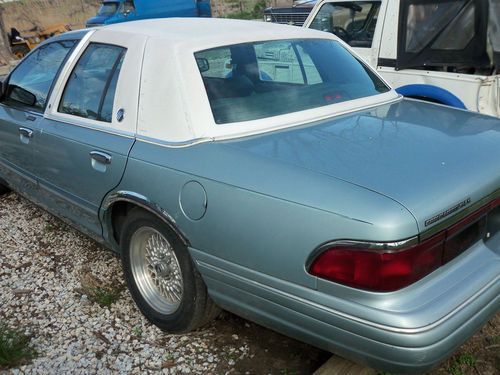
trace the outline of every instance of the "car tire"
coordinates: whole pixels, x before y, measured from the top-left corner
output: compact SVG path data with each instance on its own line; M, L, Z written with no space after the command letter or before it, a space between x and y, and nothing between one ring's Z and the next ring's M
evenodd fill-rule
M7 186L2 184L1 182L0 184L0 196L4 195L10 192L10 190Z
M156 217L140 209L133 209L127 216L124 223L120 241L122 265L127 284L131 294L138 307L148 320L163 330L174 333L180 333L194 330L213 320L221 311L208 296L207 289L189 254L187 247L170 227Z

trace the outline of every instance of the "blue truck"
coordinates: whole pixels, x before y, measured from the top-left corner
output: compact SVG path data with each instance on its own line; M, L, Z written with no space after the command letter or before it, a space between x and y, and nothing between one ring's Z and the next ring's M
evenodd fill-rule
M211 13L210 0L104 0L96 15L86 21L86 26L90 27L142 19L173 17L211 17Z

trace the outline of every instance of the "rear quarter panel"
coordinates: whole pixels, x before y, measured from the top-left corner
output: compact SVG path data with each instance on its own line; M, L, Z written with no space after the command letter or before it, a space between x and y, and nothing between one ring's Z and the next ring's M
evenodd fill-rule
M124 177L116 191L130 191L143 195L167 212L190 243L191 247L210 256L214 263L218 259L250 269L255 272L312 288L316 288L316 279L306 272L305 265L313 250L323 243L338 238L390 240L408 238L418 233L416 223L408 211L392 200L350 184L310 172L260 159L225 146L221 143L210 143L184 148L173 149L144 142L138 140L132 150ZM202 185L207 195L206 213L200 220L192 220L184 214L180 204L180 192L188 181L195 181ZM409 223L405 227L401 222Z

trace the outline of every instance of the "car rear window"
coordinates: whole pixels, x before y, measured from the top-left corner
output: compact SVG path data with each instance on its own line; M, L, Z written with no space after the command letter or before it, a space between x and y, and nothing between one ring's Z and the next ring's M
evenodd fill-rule
M336 41L324 39L300 39L257 42L233 45L197 52L195 56L205 87L216 124L222 124L253 120L295 112L379 94L391 90L371 70Z

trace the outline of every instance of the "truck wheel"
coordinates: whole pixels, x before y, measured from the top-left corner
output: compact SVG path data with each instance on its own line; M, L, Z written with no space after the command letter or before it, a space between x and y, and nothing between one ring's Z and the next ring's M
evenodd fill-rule
M16 58L21 59L25 57L30 51L30 49L24 44L19 44L21 45L16 45L12 46L12 52L15 57L16 55Z
M122 251L122 265L126 280L131 294L138 307L148 320L163 330L175 333L187 332L198 328L207 323L218 315L219 310L208 295L206 287L189 254L186 246L171 229L159 219L140 209L134 209L127 216L124 223L120 242Z

